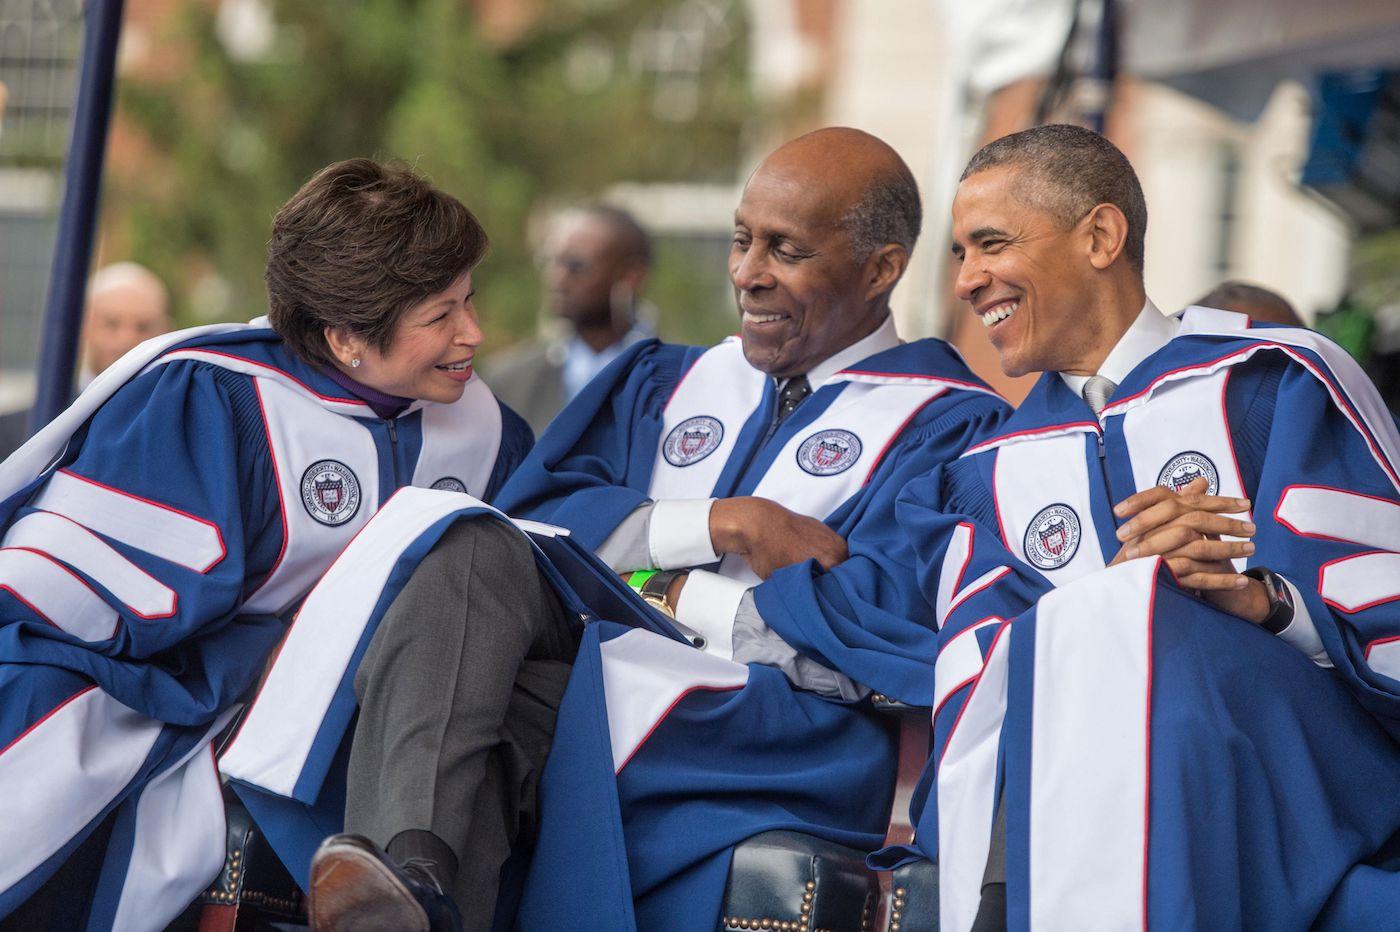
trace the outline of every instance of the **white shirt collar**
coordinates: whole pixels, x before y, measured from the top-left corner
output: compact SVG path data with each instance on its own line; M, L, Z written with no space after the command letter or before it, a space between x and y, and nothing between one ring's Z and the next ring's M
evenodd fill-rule
M902 342L898 335L892 313L873 333L839 351L821 362L811 367L805 374L813 391L817 390L839 372L868 357L897 346ZM780 387L784 380L775 380Z
M1115 345L1099 368L1097 374L1110 380L1116 385L1120 384L1137 365L1167 344L1177 333L1180 327L1180 316L1164 316L1149 298L1136 319ZM1060 373L1062 379L1081 398L1083 387L1090 377L1065 373Z

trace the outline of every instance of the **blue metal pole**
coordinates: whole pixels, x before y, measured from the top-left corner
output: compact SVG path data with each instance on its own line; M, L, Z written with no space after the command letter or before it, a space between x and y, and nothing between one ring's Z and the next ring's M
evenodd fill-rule
M38 361L36 397L28 425L31 435L65 408L71 399L76 355L100 195L101 177L115 81L115 59L122 18L123 0L87 0L85 14L83 46L69 152L65 167L65 178Z
M1090 128L1102 135L1105 129L1107 111L1112 101L1114 84L1117 77L1119 61L1118 32L1118 13L1115 0L1103 0L1098 32L1096 37L1093 76L1095 82L1096 102L1095 108L1089 115Z

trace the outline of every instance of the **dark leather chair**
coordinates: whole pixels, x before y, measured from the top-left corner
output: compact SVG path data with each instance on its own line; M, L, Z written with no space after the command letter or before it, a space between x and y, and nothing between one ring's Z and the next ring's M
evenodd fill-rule
M938 928L937 866L923 860L891 871L871 872L861 851L797 832L775 831L761 834L736 845L721 913L720 932L755 929L770 932L929 932ZM225 788L229 844L223 872L201 899L200 932L262 932L306 923L305 903L300 889L255 826L250 815L233 792ZM910 797L929 753L930 712L927 708L912 707L876 694L870 698L875 709L898 717L900 731L897 782L886 844L908 844L914 833L907 819Z
M306 916L304 897L299 887L254 823L252 817L233 791L226 786L223 791L228 829L228 844L224 866L219 876L198 901L201 906L199 932L269 932L278 926L305 924Z
M767 832L736 845L721 914L721 930L777 930L783 932L929 932L937 929L937 866L922 860L888 872L867 869L863 852L796 832ZM930 709L910 706L877 694L870 698L875 709L899 717L900 736L897 781L886 845L909 844L914 834L908 819L909 800L929 754Z

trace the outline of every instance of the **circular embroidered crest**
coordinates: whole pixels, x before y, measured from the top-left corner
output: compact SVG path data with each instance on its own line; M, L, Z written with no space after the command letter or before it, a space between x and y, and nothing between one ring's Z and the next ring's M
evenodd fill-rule
M466 493L467 489L464 483L455 477L448 476L440 479L431 484L430 488L434 490L438 490L461 493Z
M1162 469L1157 480L1157 484L1178 492L1193 480L1204 476L1208 483L1207 495L1216 495L1219 489L1218 470L1210 458L1197 451L1186 451L1171 458Z
M848 431L839 429L829 429L815 433L802 442L797 451L797 462L804 471L815 476L829 476L844 472L855 464L862 452L862 443L856 435Z
M313 519L328 526L338 526L352 519L358 511L361 498L360 486L357 477L346 465L334 460L321 460L309 467L303 475L300 486L304 506Z
M1023 550L1028 560L1037 568L1046 570L1059 568L1069 562L1077 551L1081 536L1080 521L1076 512L1069 505L1058 503L1042 509L1031 521L1025 534Z
M703 460L718 448L723 438L724 428L720 421L711 416L699 416L689 418L677 425L667 436L663 445L663 454L667 462L676 467L685 467Z

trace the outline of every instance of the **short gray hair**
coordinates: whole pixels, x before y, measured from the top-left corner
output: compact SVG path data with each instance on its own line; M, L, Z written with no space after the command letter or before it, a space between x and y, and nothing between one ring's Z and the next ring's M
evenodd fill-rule
M894 242L912 252L920 231L922 220L922 205L916 181L906 167L901 164L899 170L878 176L839 221L850 237L853 254L862 262L881 247Z
M1080 126L1050 123L997 139L978 150L962 173L960 181L989 169L1010 165L1026 172L1016 186L1016 194L1021 200L1056 217L1068 227L1077 222L1099 204L1110 203L1119 209L1127 219L1128 231L1124 252L1130 265L1140 273L1144 263L1147 208L1139 179L1125 155L1102 135Z

